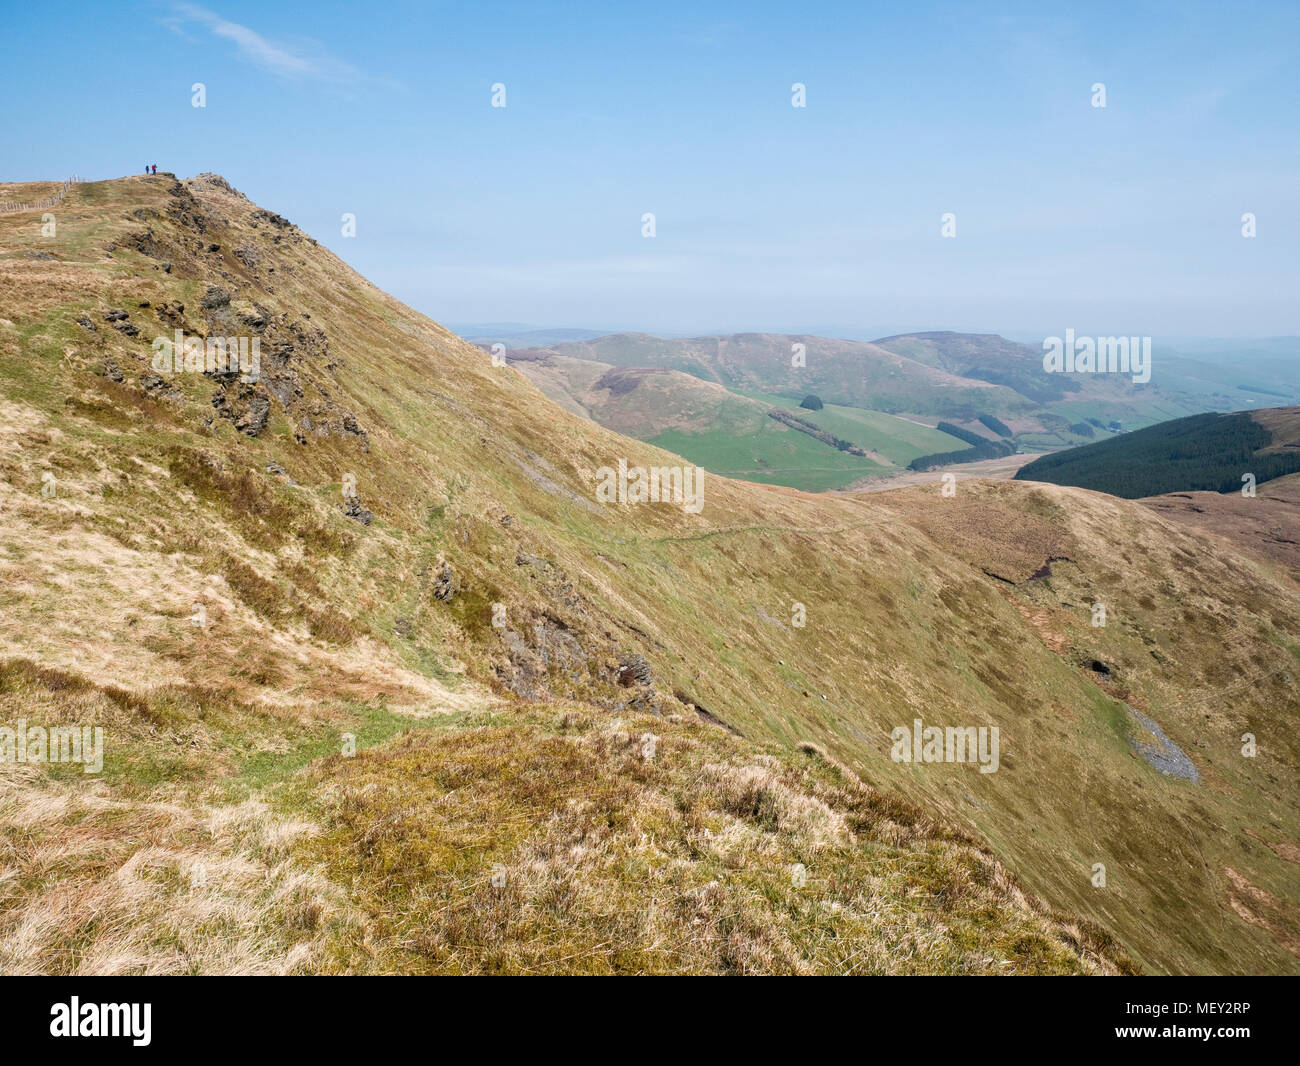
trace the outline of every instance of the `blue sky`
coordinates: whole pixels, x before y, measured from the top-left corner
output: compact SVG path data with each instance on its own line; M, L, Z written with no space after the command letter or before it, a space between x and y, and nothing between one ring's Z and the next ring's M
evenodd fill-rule
M216 170L258 203L289 217L386 290L440 320L675 331L802 330L844 333L952 328L1030 335L1064 331L1180 337L1300 334L1300 4L1262 4L486 3L73 3L52 20L42 5L8 6L1 72L0 180L121 176L153 163L184 176ZM342 213L357 215L357 237L340 236ZM791 107L792 83L806 84L807 108ZM1240 217L1253 211L1259 235L1243 239ZM956 214L956 238L939 236L943 213ZM205 83L206 108L191 107L192 83ZM506 108L491 107L491 86L506 84ZM1093 83L1106 84L1106 108L1091 107ZM642 213L655 213L657 236L642 238Z

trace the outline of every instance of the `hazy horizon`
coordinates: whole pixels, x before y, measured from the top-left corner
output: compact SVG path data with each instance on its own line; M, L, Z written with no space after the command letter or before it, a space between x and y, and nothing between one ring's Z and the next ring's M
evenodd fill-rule
M48 51L13 47L0 86L22 103L0 134L4 178L117 177L151 165L186 176L209 170L300 225L378 285L438 320L648 324L674 333L789 329L791 324L896 323L901 330L1122 334L1241 338L1300 334L1294 251L1300 230L1297 48L1300 10L1281 2L1205 7L1096 5L1077 15L1012 4L995 13L936 3L902 12L834 3L809 12L771 3L707 14L677 3L647 13L578 3L557 9L508 4L482 9L277 10L233 0L209 6L157 1L123 10L73 2L59 28L60 63L78 73L37 94ZM11 40L43 39L44 14L34 6L10 12ZM102 42L113 38L155 61L104 65ZM356 236L341 236L343 214L355 215ZM655 214L655 237L642 237L644 213ZM1242 236L1244 213L1255 216L1256 237ZM945 214L954 215L955 237L940 236Z
M1038 345L1044 338L1044 334L1013 328L978 328L911 326L799 325L780 325L768 328L735 325L694 330L677 330L643 324L626 324L614 326L567 322L545 323L510 321L469 321L446 319L441 324L466 337L513 333L587 331L600 335L623 333L639 333L668 337L698 337L750 333L804 335L841 339L867 341L920 333L943 332L996 335L1025 344ZM1199 346L1217 344L1239 344L1247 342L1300 342L1300 333L1293 334L1224 336L1196 335L1162 335L1161 341L1171 346ZM1092 335L1106 335L1100 330L1092 330ZM1082 335L1089 330L1076 329Z

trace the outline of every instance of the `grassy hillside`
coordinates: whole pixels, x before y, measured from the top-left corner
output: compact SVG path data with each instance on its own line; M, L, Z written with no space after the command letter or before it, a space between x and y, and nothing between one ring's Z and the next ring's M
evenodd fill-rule
M1300 470L1300 435L1295 432L1295 418L1279 423L1277 414L1240 412L1231 415L1207 414L1178 419L1085 446L1041 457L1021 468L1016 479L1074 485L1131 499L1179 491L1208 490L1218 492L1239 491L1243 486L1243 475L1252 473L1257 484ZM1277 433L1263 422L1267 418L1287 431Z
M1300 474L1292 474L1271 480L1258 488L1255 497L1244 497L1239 493L1220 494L1206 491L1170 493L1141 500L1144 504L1169 520L1212 532L1228 540L1237 550L1246 551L1278 564L1295 582L1300 583Z
M953 498L928 485L885 494L816 496L707 476L701 514L668 504L597 504L598 468L684 461L559 409L519 374L374 288L302 232L209 176L181 183L163 175L77 186L60 209L57 242L22 215L0 217L0 664L0 720L103 725L104 773L44 764L0 765L0 969L9 972L649 972L1124 972L1298 972L1296 882L1300 595L1278 567L1127 501L1058 486L964 481ZM251 333L262 341L261 379L152 370L151 340L180 328L199 336ZM920 718L928 725L1001 729L1001 768L893 761L890 732Z

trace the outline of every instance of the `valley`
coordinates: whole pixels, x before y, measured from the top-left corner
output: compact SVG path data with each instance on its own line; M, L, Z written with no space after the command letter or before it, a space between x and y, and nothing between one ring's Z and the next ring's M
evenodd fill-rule
M986 462L985 456L958 457L972 442L938 428L943 421L980 440L996 442L1000 436L985 423L1001 423L1013 452L1031 456L1081 445L1207 409L1233 410L1248 397L1219 376L1220 385L1208 388L1202 379L1216 372L1173 353L1154 361L1150 382L1135 383L1129 375L1045 374L1042 351L998 336L939 332L895 336L868 343L798 335L743 334L685 339L620 333L540 347L507 348L507 360L554 402L605 427L671 450L723 475L814 492L843 489L872 478L891 476L932 454L934 467ZM764 418L771 410L791 412L867 454L858 458ZM1270 396L1295 395L1283 371L1242 370L1239 379L1268 377L1254 401L1261 407L1277 406ZM997 472L1016 468L991 454L984 469ZM822 406L810 412L799 405L811 395Z

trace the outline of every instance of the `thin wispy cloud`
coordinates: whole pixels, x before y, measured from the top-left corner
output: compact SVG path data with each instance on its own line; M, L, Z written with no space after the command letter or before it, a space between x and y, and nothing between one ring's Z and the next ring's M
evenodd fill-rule
M332 82L359 82L365 79L364 73L350 64L331 55L321 46L313 42L300 42L294 45L270 40L249 27L226 19L211 10L189 3L173 4L177 17L166 21L179 31L183 24L198 24L214 36L233 44L244 59L264 70L282 77L297 80L320 80Z

